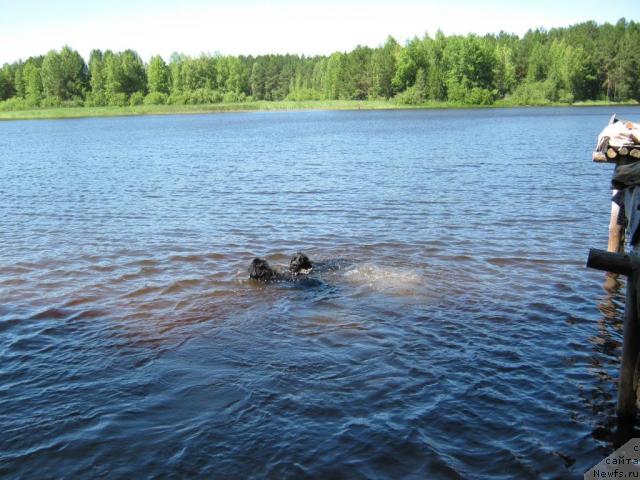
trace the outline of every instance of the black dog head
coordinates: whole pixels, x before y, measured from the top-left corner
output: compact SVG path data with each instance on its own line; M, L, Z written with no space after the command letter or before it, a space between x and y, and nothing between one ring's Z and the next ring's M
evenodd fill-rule
M279 275L275 270L270 267L267 261L260 258L255 258L251 263L248 270L250 278L261 281L269 281L277 279Z
M302 273L308 273L309 270L311 270L313 266L312 262L310 260L304 253L299 252L293 256L290 262L289 268L291 272L295 274ZM307 272L303 272L305 269Z

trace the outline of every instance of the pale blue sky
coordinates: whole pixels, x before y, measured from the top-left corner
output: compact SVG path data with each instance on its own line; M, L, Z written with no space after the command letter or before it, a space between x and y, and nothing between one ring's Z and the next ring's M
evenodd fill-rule
M68 44L79 51L86 58L92 48L120 50L126 48L137 50L145 60L155 53L167 58L174 51L195 55L204 52L219 52L225 54L295 53L311 55L349 50L360 44L374 46L383 42L387 35L392 35L401 42L415 35L421 36L426 32L434 33L440 27L446 34L498 32L503 30L521 35L529 28L564 26L587 20L615 22L621 17L636 20L640 19L640 0L634 0L563 0L510 1L502 0L474 1L469 0L441 1L341 1L313 2L236 0L232 2L193 0L176 1L158 0L115 0L111 1L69 0L42 2L31 0L0 0L0 64L37 54Z

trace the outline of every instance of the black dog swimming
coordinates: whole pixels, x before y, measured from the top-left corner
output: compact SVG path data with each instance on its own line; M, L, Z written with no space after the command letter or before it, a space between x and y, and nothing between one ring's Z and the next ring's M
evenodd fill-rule
M292 274L296 275L305 274L309 274L313 269L313 264L308 257L304 253L298 252L292 258L289 265L289 270Z
M254 258L250 265L248 270L250 279L253 279L258 281L267 282L280 280L282 278L282 274L271 267L270 266L267 261L260 258Z
M317 262L311 262L308 256L303 253L299 252L292 257L287 270L281 271L272 268L266 260L259 258L253 259L248 270L250 279L266 283L275 282L293 282L302 286L319 286L325 283L319 278L322 273L338 270L350 265L352 263L342 259L336 259L331 261Z
M313 265L309 258L303 253L299 252L292 257L287 271L278 271L271 267L266 260L259 258L255 258L251 263L248 271L251 279L257 280L263 282L292 281L298 280L306 277L313 269Z

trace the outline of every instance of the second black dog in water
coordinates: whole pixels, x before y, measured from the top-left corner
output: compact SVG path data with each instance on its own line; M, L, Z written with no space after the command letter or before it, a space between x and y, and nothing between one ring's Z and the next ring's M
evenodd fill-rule
M255 258L251 263L248 271L250 278L256 280L264 282L270 282L302 279L312 271L313 265L309 258L303 253L299 252L293 256L290 262L288 270L283 272L278 271L271 267L266 260L259 258Z
M289 267L289 271L295 275L304 274L310 273L313 268L313 264L305 253L298 252L291 259Z

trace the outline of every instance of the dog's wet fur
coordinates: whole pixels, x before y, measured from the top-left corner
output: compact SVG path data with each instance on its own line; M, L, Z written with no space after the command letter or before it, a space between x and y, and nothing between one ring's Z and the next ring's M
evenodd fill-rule
M307 274L311 272L314 266L308 256L301 252L297 252L292 258L289 265L289 270L292 274L296 275L303 274Z
M250 265L248 270L250 278L262 282L271 282L293 280L306 277L313 269L313 264L305 253L298 252L292 258L289 265L289 269L284 271L279 271L271 267L266 260L259 258L254 258Z
M271 267L266 260L259 258L255 258L251 263L249 269L249 274L250 278L258 281L267 282L280 280L282 278L282 274Z

